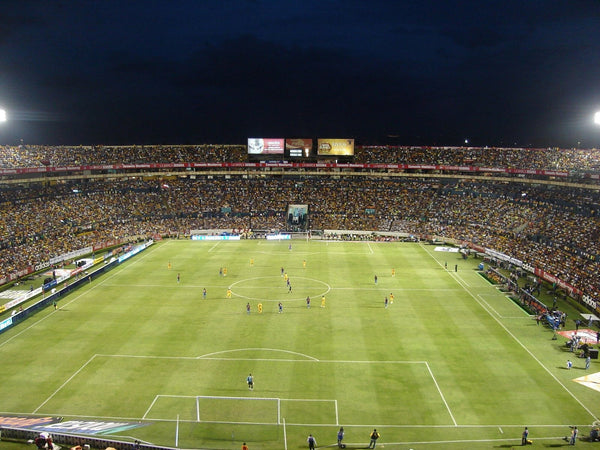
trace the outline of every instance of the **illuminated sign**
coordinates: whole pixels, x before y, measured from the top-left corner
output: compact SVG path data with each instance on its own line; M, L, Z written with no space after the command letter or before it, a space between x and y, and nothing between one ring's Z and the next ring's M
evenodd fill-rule
M248 154L258 155L271 154L275 154L284 155L284 138L248 138Z
M317 154L320 156L354 156L354 139L318 139Z

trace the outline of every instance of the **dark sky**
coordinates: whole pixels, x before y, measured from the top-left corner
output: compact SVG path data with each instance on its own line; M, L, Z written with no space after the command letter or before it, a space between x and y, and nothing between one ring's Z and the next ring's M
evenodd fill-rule
M1 0L0 5L0 104L7 112L10 120L0 126L0 143L61 144L126 144L245 143L247 137L354 137L359 144L390 142L405 145L461 145L467 137L472 145L600 147L600 126L593 126L593 113L600 108L600 0L479 0L475 1L409 0L253 0L118 0Z

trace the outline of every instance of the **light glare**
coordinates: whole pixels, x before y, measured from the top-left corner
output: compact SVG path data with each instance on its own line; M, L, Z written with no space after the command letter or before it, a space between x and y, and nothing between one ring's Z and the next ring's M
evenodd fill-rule
M594 118L594 123L600 125L600 111L599 111L595 113Z
M7 120L6 111L4 109L0 109L0 122L5 122Z

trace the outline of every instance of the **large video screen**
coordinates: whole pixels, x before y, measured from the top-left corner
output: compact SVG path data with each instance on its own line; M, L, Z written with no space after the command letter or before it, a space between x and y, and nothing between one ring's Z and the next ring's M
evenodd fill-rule
M317 154L320 156L354 156L354 139L318 139Z
M284 155L284 138L248 138L248 154L257 155L269 154L273 154Z
M285 147L286 153L291 157L303 157L307 158L313 155L313 139L293 139L287 138L285 141Z

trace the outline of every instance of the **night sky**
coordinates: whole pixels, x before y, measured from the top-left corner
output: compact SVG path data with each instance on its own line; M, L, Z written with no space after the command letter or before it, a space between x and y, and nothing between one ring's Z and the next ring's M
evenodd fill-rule
M463 145L465 138L474 146L600 147L600 126L593 125L593 113L600 108L600 0L480 0L476 1L418 0L273 0L189 0L93 0L1 0L0 5L0 106L7 110L9 121L0 126L0 144L141 144L246 143L246 137L355 138L358 144L390 143L404 145Z

